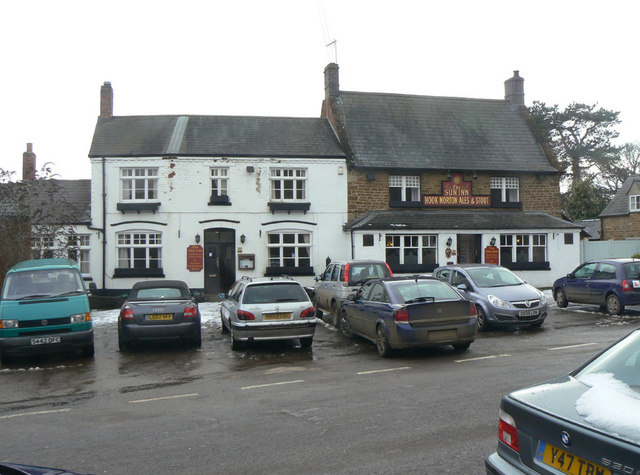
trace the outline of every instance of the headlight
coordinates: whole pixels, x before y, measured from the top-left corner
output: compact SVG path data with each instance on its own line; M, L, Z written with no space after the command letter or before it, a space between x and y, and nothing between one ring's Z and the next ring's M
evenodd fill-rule
M488 298L489 302L494 306L500 308L509 308L509 304L503 300L493 295L489 295Z
M13 328L18 328L18 320L0 320L0 328L8 329Z
M71 323L80 323L90 321L91 319L90 313L85 313L87 314L82 313L84 314L77 314L71 315Z
M548 302L547 301L546 297L542 292L540 300L540 305L544 305Z

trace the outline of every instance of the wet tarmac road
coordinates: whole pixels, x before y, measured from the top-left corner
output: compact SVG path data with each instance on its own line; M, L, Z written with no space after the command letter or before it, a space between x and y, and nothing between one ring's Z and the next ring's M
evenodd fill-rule
M0 368L0 420L3 430L1 459L103 473L291 473L303 471L310 473L482 473L482 458L494 449L497 406L502 393L566 372L604 346L640 325L640 308L632 308L619 317L602 315L597 307L573 305L566 309L553 308L543 328L513 332L497 330L481 334L468 352L458 353L449 348L403 351L388 361L377 357L374 345L361 339L345 340L328 324L319 325L312 349L303 349L293 342L258 343L243 351L233 352L213 310L204 321L202 348L196 350L175 345L149 344L130 352L118 352L116 324L99 311L96 317L96 356L92 359L69 355L18 359ZM160 459L174 452L171 427L188 426L191 432L180 434L192 452L188 459L171 457L171 463L159 463L153 450L138 452L121 436L125 432L140 444L161 448ZM236 450L256 438L262 441L238 459ZM465 440L463 447L443 444L456 433ZM439 407L438 415L430 414L428 425L421 418L432 407ZM279 461L273 452L296 458L296 463ZM222 441L233 446L227 451L211 447L213 437L217 448ZM72 450L79 439L88 443L82 450ZM290 447L303 440L306 448L300 452ZM260 397L245 398L247 391L260 392ZM328 461L327 455L337 451L341 456ZM401 392L400 404L390 404ZM202 435L210 442L197 445ZM224 427L222 440L215 437ZM145 402L159 399L157 406ZM217 463L211 469L212 453ZM278 442L269 438L278 433Z

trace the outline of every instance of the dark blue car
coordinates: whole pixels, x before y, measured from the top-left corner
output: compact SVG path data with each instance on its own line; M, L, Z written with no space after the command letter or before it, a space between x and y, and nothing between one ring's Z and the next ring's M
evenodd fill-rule
M594 259L586 262L565 277L556 280L553 285L553 294L558 307L565 308L570 302L600 305L600 311L605 311L612 315L620 315L627 305L640 305L640 259L626 258Z

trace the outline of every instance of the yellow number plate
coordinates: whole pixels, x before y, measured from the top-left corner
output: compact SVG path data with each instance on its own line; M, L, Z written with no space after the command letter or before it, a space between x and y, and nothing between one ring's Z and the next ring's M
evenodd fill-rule
M291 313L273 313L269 314L264 314L263 316L265 320L281 320L290 319L291 317Z
M173 314L150 314L152 315L148 315L148 320L155 320L153 321L160 320L172 320L173 318Z
M545 442L540 442L536 459L541 462L569 475L584 475L588 474L611 475L612 473L609 469L583 459Z

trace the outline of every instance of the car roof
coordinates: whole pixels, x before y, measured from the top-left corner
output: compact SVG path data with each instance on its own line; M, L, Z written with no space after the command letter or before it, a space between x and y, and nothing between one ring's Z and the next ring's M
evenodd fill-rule
M184 281L176 280L153 280L149 281L144 281L138 282L133 285L132 290L145 289L152 288L171 287L185 289L188 291L189 289L188 285Z
M640 262L640 259L634 258L601 258L597 259L592 259L586 262L590 263L599 262L620 263L622 264L627 263L636 262Z
M35 259L23 261L16 264L8 271L10 272L45 269L70 268L79 269L76 262L70 259L62 258L47 258L45 259Z
M488 264L477 263L473 264L452 264L438 267L436 270L448 268L459 268L463 269L478 268L491 268L504 267L494 264Z
M386 262L382 260L370 259L352 259L350 260L338 260L332 261L327 265L336 264L344 264L348 263L353 264L365 264L369 263L374 264L383 264Z
M289 276L283 276L261 277L255 277L243 276L239 281L248 284L246 285L259 284L272 283L279 284L290 283L301 284Z

